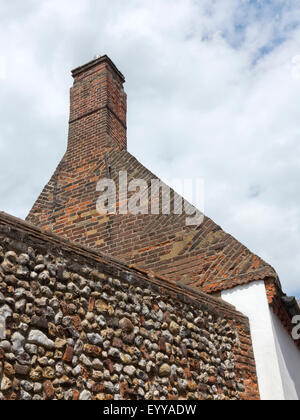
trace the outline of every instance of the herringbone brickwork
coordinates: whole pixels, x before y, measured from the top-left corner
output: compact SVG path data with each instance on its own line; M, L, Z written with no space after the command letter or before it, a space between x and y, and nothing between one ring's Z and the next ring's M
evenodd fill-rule
M67 152L27 217L27 221L78 243L122 259L129 263L147 271L152 271L205 292L213 293L252 281L268 278L277 279L277 275L273 268L251 252L207 217L200 226L186 226L186 215L143 214L135 215L98 215L96 205L99 194L96 190L97 182L103 178L113 178L118 186L119 171L127 171L129 181L134 178L141 178L147 181L149 185L155 176L132 156L127 150L126 129L126 95L123 89L124 78L108 57L104 56L73 71L74 85L71 90L70 126Z

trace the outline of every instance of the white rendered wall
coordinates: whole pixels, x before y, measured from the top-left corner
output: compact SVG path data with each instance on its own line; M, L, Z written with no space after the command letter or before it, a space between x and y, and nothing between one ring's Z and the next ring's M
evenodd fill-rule
M241 286L222 292L222 299L235 306L237 310L241 312L249 318L252 340L257 372L260 395L262 400L284 400L285 397L278 358L276 344L270 310L267 299L265 285L263 281L257 281L249 284Z
M279 363L280 370L283 384L285 399L288 400L300 400L300 354L299 350L295 345L293 339L289 336L276 315L271 311L272 322L275 335L275 340Z

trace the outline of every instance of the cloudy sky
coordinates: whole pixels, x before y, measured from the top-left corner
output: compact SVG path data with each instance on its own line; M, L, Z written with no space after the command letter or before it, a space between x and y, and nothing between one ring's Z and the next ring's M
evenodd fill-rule
M131 153L163 179L202 177L205 182L205 212L226 230L273 265L279 274L286 293L300 296L300 70L300 4L298 0L117 0L12 0L0 2L0 209L24 219L35 199L53 172L66 148L69 98L69 88L73 82L69 70L90 60L97 54L108 54L127 77L126 89L128 96L128 146Z

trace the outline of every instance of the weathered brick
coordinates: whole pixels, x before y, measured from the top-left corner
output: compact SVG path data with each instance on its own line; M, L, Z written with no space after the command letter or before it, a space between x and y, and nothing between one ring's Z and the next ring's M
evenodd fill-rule
M44 382L43 387L45 394L47 399L52 400L54 397L55 393L54 389L50 380L48 380Z
M73 348L71 346L67 346L63 357L63 361L68 362L68 363L72 361L73 353Z

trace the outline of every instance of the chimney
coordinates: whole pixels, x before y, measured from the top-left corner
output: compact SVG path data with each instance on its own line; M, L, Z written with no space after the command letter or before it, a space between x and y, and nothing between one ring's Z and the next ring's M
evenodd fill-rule
M85 211L96 211L96 201L97 197L96 186L103 168L108 166L107 157L110 152L127 152L126 125L126 95L123 88L125 78L108 56L104 55L96 58L90 62L72 71L74 83L70 91L70 114L67 152L66 152L53 175L36 201L26 220L40 227L73 238L69 231L73 229L74 218L72 223L64 217L66 213L71 214L75 208Z
M126 126L126 95L124 91L123 85L125 81L124 77L107 55L103 55L96 58L90 62L72 71L72 75L74 79L74 84L70 91L70 113L68 147L67 153L75 165L77 160L84 161L94 156L102 155L112 149L118 150L127 149Z

